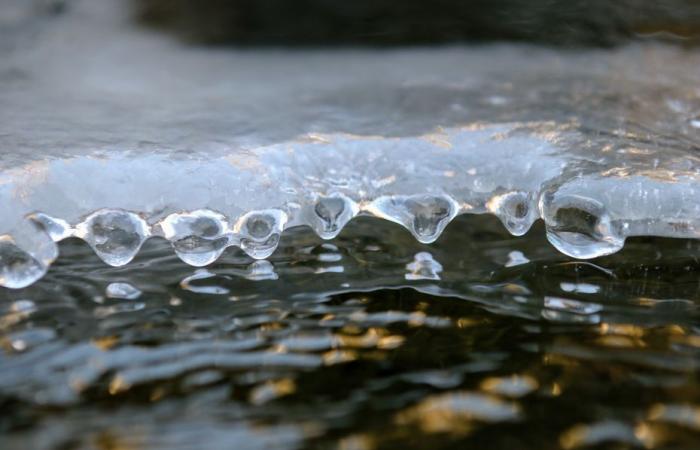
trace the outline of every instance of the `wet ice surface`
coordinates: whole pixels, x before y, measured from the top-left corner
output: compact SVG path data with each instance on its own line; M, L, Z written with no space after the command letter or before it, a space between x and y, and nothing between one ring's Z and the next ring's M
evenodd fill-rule
M307 225L323 238L331 239L356 215L371 215L404 225L421 243L433 242L459 213L493 213L513 235L523 235L538 218L545 220L547 240L566 255L586 259L617 252L629 236L649 235L698 238L700 214L699 170L700 53L648 42L614 50L565 51L515 45L393 50L211 50L187 47L130 26L118 2L74 0L64 13L37 23L16 13L14 32L5 32L0 78L0 285L21 288L39 279L58 255L54 242L72 236L84 238L107 265L126 265L150 236L166 237L182 260L197 267L212 263L227 247L237 246L254 258L269 258L286 228Z
M395 224L365 217L352 222L332 243L325 243L308 229L298 227L282 236L278 251L267 260L256 261L234 247L206 269L183 264L163 239L149 241L133 263L120 268L105 266L82 241L72 239L59 244L63 255L43 279L27 289L0 291L0 429L4 449L341 448L431 448L477 446L485 448L696 448L700 438L700 394L697 377L700 360L698 240L632 238L622 252L592 262L571 260L547 245L541 224L526 237L512 238L492 216L462 216L432 245L421 244Z

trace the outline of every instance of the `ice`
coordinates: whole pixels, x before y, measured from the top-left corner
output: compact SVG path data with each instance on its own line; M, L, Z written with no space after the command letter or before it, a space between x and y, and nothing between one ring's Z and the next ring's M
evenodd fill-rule
M170 241L177 255L185 262L194 266L205 266L216 260L226 248L230 240L229 226L225 216L208 210L199 210L189 213L171 214L160 223L163 237Z
M548 240L563 253L576 258L594 258L620 250L628 237L650 235L700 239L700 129L695 125L700 109L700 52L654 43L640 43L613 50L566 51L520 45L493 45L406 49L280 50L208 49L185 46L131 25L124 4L115 0L72 0L62 14L46 17L18 14L0 49L0 286L22 288L41 278L59 254L55 242L71 237L83 238L108 265L127 265L149 237L166 238L183 262L204 267L217 259L227 247L236 246L258 260L274 253L282 233L290 227L309 226L323 239L334 239L356 215L369 215L401 224L422 243L434 242L457 214L495 214L512 235L524 235L539 218L545 222Z

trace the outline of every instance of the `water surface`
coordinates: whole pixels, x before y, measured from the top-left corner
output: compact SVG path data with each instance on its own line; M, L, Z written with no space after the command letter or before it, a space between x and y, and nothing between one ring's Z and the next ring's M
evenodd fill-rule
M165 241L151 240L133 263L122 268L106 268L83 241L67 240L60 245L62 256L43 280L21 291L2 290L0 394L2 449L344 448L566 448L697 448L700 438L700 329L697 312L700 293L698 241L640 238L630 240L622 253L586 262L569 259L546 244L540 224L524 238L512 238L493 217L460 216L435 244L423 245L397 225L373 219L354 220L334 241L323 242L308 229L291 229L269 261L254 261L239 250L229 249L215 265L199 270L180 262Z

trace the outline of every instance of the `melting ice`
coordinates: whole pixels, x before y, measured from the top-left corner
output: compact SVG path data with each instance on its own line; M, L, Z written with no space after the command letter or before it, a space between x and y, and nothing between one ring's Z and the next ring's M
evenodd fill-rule
M627 237L643 235L700 238L700 131L695 125L700 115L700 56L696 52L649 43L611 51L592 50L571 54L556 50L508 45L434 49L255 52L188 48L130 27L115 1L76 0L67 14L48 19L37 32L16 34L0 53L0 286L21 289L40 278L59 254L55 242L72 236L84 239L107 265L127 265L149 237L166 238L182 261L195 266L207 266L233 245L259 260L273 254L285 229L308 225L323 239L333 239L356 215L372 215L405 226L421 243L433 243L456 215L494 213L514 236L524 235L538 218L544 220L549 243L574 258L592 258L621 250Z

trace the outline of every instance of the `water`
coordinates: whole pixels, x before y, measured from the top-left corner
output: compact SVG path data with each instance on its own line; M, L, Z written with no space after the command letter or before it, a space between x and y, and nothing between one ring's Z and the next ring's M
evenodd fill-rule
M459 216L433 245L420 244L398 225L372 218L352 221L333 242L325 243L307 228L296 228L283 235L277 251L267 260L256 261L234 247L207 269L195 269L179 260L165 240L149 240L131 265L113 268L104 265L82 241L70 239L60 243L62 256L43 279L25 290L2 290L0 382L0 403L4 412L0 421L4 449L219 448L431 448L475 446L487 448L696 448L700 438L700 392L697 377L700 357L698 241L650 238L632 238L621 252L591 262L571 260L547 245L541 224L523 238L514 238L490 216Z

